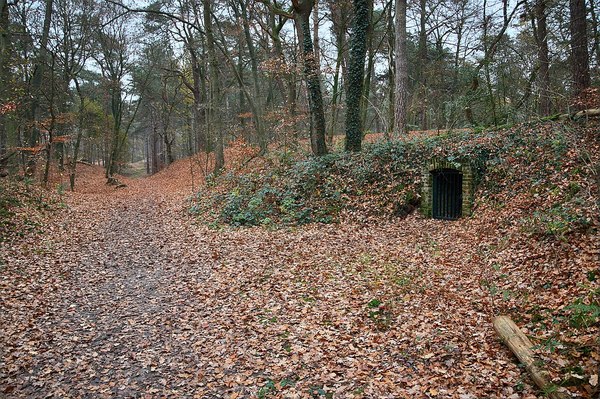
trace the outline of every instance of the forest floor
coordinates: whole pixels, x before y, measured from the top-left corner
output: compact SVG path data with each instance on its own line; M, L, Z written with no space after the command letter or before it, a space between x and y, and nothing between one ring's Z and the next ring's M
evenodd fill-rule
M100 167L80 166L79 192L63 196L65 208L46 221L40 233L2 244L0 268L0 396L10 398L360 398L534 398L543 397L494 332L491 322L503 301L503 309L518 305L510 292L495 293L488 282L504 278L518 290L528 291L543 317L545 309L567 306L565 299L586 295L588 288L571 285L571 276L587 272L599 254L595 237L540 248L530 243L506 243L501 233L490 239L490 223L466 218L455 222L432 220L412 213L406 219L367 224L312 225L276 230L257 228L214 230L197 223L187 212L187 199L194 184L192 178L176 179L169 172L142 179L123 179L129 186L118 190L105 185ZM594 348L585 354L588 389L572 390L573 397L592 397L598 376L588 366L598 365L597 328L587 328L576 340ZM510 267L495 271L482 258L490 254L515 259ZM536 299L535 292L551 279L551 287ZM543 360L560 364L562 357L556 352ZM555 264L535 263L553 259Z

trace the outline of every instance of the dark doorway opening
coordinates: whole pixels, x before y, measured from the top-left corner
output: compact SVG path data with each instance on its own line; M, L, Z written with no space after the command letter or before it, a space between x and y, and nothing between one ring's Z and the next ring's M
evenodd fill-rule
M434 219L455 220L461 217L462 210L462 174L458 170L452 169L439 169L431 172L433 178L432 207L432 215Z

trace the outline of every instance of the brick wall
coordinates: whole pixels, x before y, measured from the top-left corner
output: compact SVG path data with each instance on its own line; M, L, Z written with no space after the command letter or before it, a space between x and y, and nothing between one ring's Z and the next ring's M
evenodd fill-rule
M472 211L474 186L473 185L473 174L471 166L466 162L451 162L445 159L432 159L423 172L423 189L421 195L421 212L430 218L432 214L433 177L431 172L441 169L451 169L458 170L462 176L462 216L470 216Z

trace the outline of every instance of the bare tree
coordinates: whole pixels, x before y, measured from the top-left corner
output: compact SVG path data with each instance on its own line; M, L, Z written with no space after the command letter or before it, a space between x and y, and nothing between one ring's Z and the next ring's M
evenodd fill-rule
M210 76L209 106L208 106L210 126L215 130L215 159L214 172L218 173L224 168L224 151L223 134L220 122L221 120L220 109L222 100L219 74L219 70L215 47L215 41L213 31L212 4L212 0L202 0L203 8L204 26L206 38L206 45L208 53L208 65Z
M538 62L539 70L538 74L539 96L539 100L538 111L541 116L549 115L551 112L550 87L550 77L549 70L550 64L548 42L546 0L537 0L535 6L535 16L533 26L538 52Z
M407 35L406 26L406 20L407 0L396 0L395 29L396 38L395 43L395 54L396 58L395 63L395 107L394 134L399 136L407 132L408 79Z
M311 34L310 17L314 4L314 0L293 0L294 16L296 27L302 48L302 52L304 65L304 74L308 89L309 106L311 119L313 128L311 132L311 147L313 154L318 156L327 154L327 149L325 139L325 132L326 128L325 121L323 99L321 89L319 66L316 61Z
M5 103L8 97L7 90L9 86L9 81L8 83L10 72L9 68L10 44L10 33L9 29L10 25L9 10L9 4L7 0L0 0L0 103ZM4 113L0 112L0 157L3 157L7 151L7 134Z

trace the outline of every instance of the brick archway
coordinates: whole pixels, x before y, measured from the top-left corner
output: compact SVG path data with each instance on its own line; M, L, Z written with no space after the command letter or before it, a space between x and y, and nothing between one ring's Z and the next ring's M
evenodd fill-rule
M453 162L443 159L433 159L423 171L422 212L427 216L442 219L454 220L462 216L469 216L472 210L473 196L473 176L471 166L466 162Z

